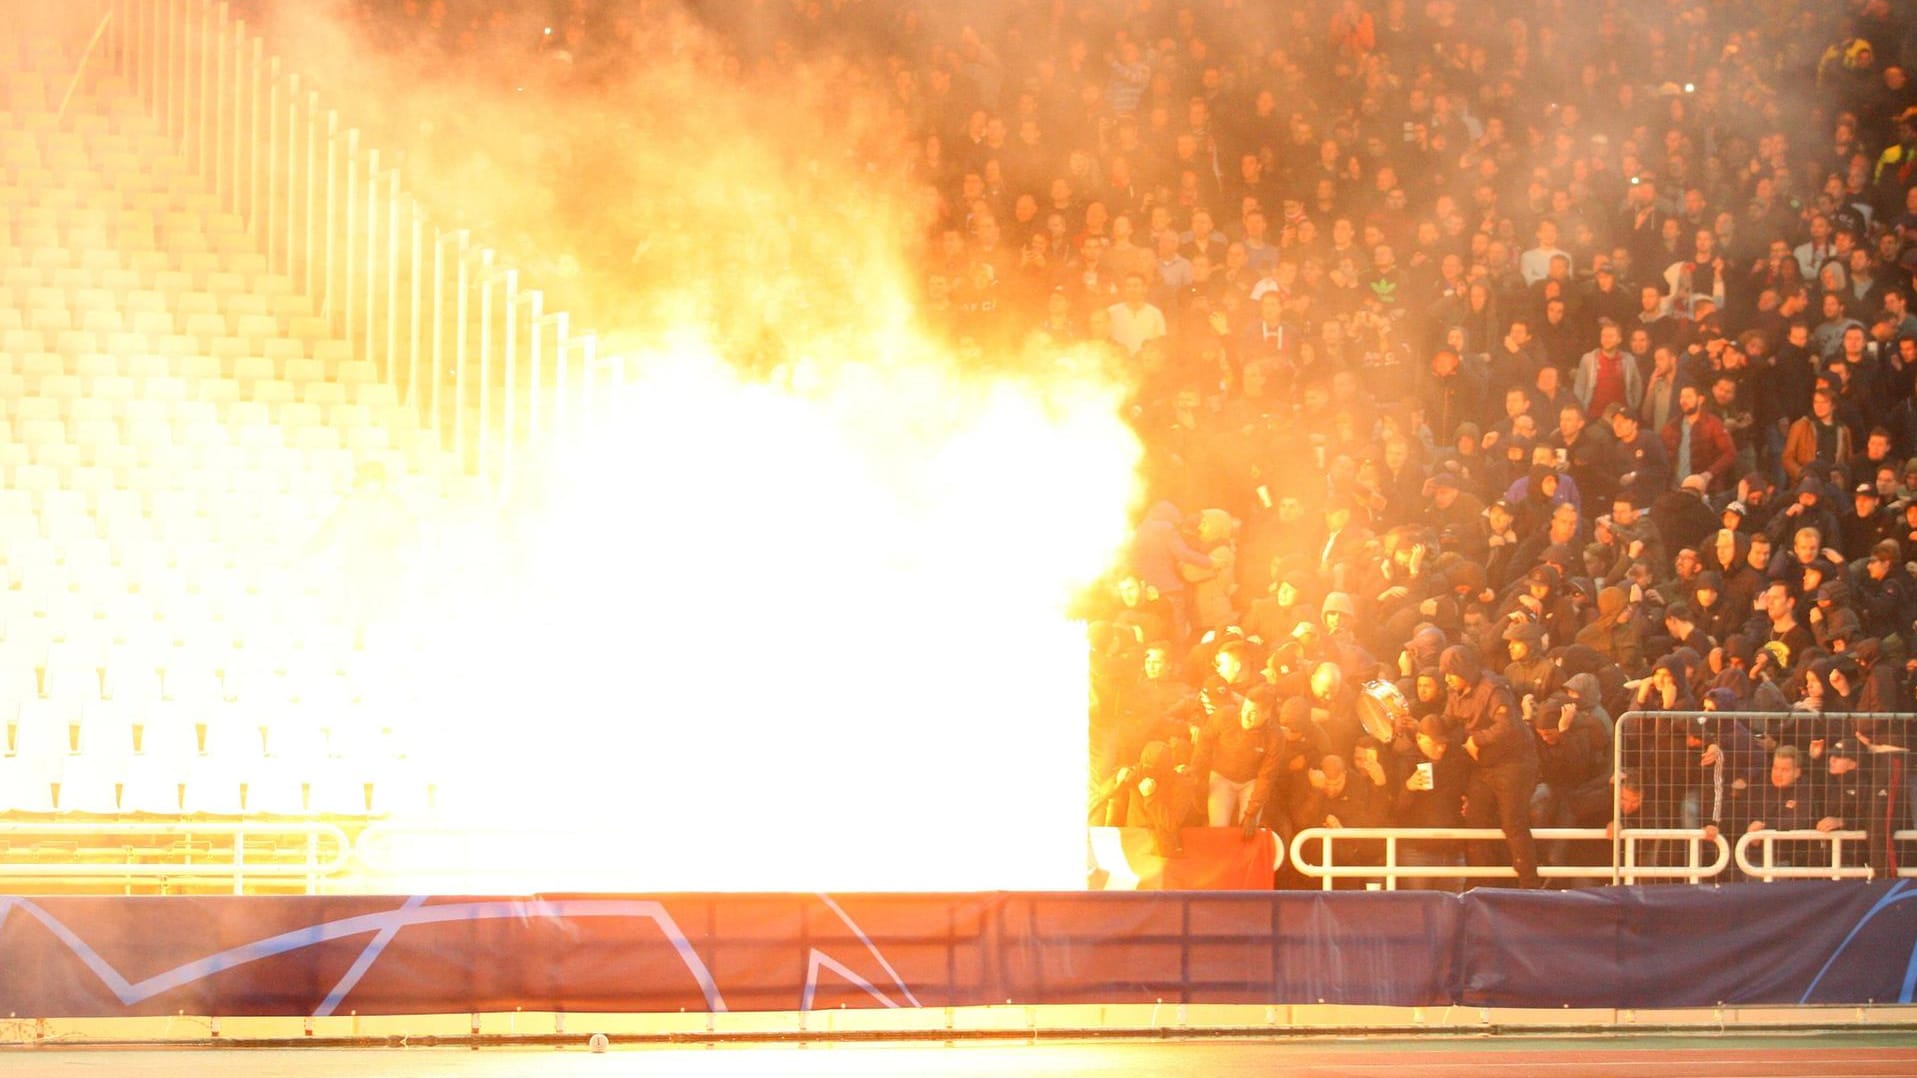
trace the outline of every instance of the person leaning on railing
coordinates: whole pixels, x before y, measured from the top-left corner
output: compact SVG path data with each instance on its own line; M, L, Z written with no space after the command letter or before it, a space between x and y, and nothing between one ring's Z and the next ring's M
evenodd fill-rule
M1162 856L1177 856L1182 853L1181 831L1192 815L1197 799L1196 783L1176 746L1163 741L1153 741L1144 746L1135 764L1119 768L1093 805L1090 822L1097 825L1150 829L1154 852Z
M1898 803L1889 787L1894 769L1882 766L1853 738L1839 738L1826 747L1824 764L1826 773L1820 830L1863 830L1867 835L1862 849L1853 844L1844 848L1842 863L1846 866L1868 865L1879 878L1895 877L1897 864L1890 836L1897 827Z
M1767 830L1777 831L1835 830L1835 821L1824 812L1821 794L1816 784L1806 778L1803 757L1794 746L1779 747L1773 755L1767 782L1758 785L1749 806L1750 818L1741 831L1754 834ZM1829 848L1820 844L1787 842L1776 844L1772 854L1772 864L1795 867L1828 864Z

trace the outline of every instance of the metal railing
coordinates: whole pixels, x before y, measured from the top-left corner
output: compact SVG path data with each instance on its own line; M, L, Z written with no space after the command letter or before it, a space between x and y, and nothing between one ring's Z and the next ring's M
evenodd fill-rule
M52 821L0 820L0 848L10 852L0 860L0 879L8 883L81 881L163 884L178 880L230 884L234 894L245 894L249 883L300 881L307 893L315 893L321 880L348 871L354 843L340 827L326 821L199 820L191 821ZM248 854L249 839L270 847L270 855ZM29 855L36 847L55 846L45 857ZM69 843L84 845L85 851L66 848Z
M1503 832L1495 828L1337 828L1314 827L1299 831L1290 842L1290 862L1302 875L1321 880L1322 889L1331 890L1339 879L1379 881L1385 890L1396 890L1400 880L1516 879L1516 870L1507 865L1407 864L1400 858L1406 847L1436 842L1457 843L1467 841L1504 842ZM1644 829L1625 831L1619 842L1625 856L1608 865L1539 865L1539 876L1548 879L1605 879L1630 883L1648 880L1683 880L1694 883L1718 877L1733 861L1730 844L1722 835L1707 837L1700 830ZM1637 864L1639 842L1680 842L1687 851L1684 865ZM1560 841L1608 842L1612 837L1605 828L1534 828L1531 835L1540 843ZM1383 850L1378 863L1337 862L1335 846L1341 843L1366 843L1371 851ZM1706 864L1702 851L1707 845L1713 849L1715 858Z
M1867 879L1886 874L1867 864L1855 863L1855 857L1846 857L1868 840L1868 833L1861 830L1766 830L1739 835L1734 850L1735 862L1739 871L1748 878L1765 882L1783 879ZM1824 847L1811 853L1818 864L1778 863L1778 845ZM1917 830L1898 830L1891 835L1894 842L1917 842ZM1917 866L1900 866L1893 875L1902 878L1917 878Z
M1911 727L1917 715L1884 713L1626 712L1614 726L1611 754L1611 812L1607 827L1532 827L1538 845L1569 842L1610 845L1610 857L1599 864L1540 864L1541 877L1630 883L1659 880L1701 882L1746 879L1917 877L1917 867L1873 868L1869 832L1857 829L1858 820L1840 820L1832 830L1794 829L1778 819L1754 833L1744 829L1766 797L1778 748L1795 751L1809 801L1841 816L1829 794L1847 781L1868 783L1871 803L1880 784L1898 786L1886 795L1900 799L1908 790L1898 780L1867 771L1862 781L1833 770L1829 759L1847 753L1875 768L1902 758L1910 736L1883 737L1885 727ZM1294 869L1329 890L1340 880L1374 881L1391 890L1410 880L1512 879L1517 874L1508 866L1407 863L1406 852L1432 843L1501 842L1502 833L1496 829L1320 828L1299 831L1288 847ZM1917 829L1895 831L1894 842L1917 842ZM1900 822L1911 824L1911 806L1901 805ZM1705 827L1716 819L1725 833L1712 835ZM1807 856L1805 845L1823 847Z
M372 146L310 78L289 70L258 33L221 0L101 0L105 63L139 98L227 213L237 215L263 254L268 271L292 278L356 360L367 361L467 473L493 477L509 474L518 456L546 438L591 422L598 398L598 341L594 334L576 331L567 313L545 310L545 296L456 223L436 221L401 182L401 157Z
M1774 866L1773 850L1778 841L1803 842L1810 835L1828 844L1866 841L1852 819L1837 831L1811 830L1815 817L1797 829L1773 818L1762 832L1743 834L1745 821L1765 805L1773 768L1785 749L1794 755L1806 803L1822 806L1844 779L1831 770L1830 759L1846 740L1853 759L1874 759L1880 754L1856 734L1861 730L1886 727L1910 730L1917 715L1879 712L1837 713L1800 712L1630 711L1618 717L1612 736L1612 826L1616 835L1628 833L1630 826L1700 828L1718 817L1737 845L1733 856L1741 871L1754 878L1804 876L1797 866ZM1824 869L1809 876L1868 877L1872 872ZM1752 872L1746 853L1754 845L1760 850L1759 872ZM1613 864L1628 863L1621 846L1614 841ZM1903 735L1887 739L1898 745L1909 743ZM1910 805L1900 810L1908 823Z

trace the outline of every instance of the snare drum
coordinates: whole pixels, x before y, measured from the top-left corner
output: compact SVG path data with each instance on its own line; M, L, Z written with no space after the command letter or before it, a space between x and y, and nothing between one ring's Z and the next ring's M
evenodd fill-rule
M1388 744L1394 739L1398 723L1410 716L1409 704L1403 692L1392 682L1385 680L1371 680L1360 687L1357 703L1357 714L1365 731L1382 743Z

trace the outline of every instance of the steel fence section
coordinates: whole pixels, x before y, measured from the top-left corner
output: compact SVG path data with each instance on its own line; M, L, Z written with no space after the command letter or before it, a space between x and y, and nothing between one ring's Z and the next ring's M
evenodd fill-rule
M1732 841L1737 869L1726 878L1747 877L1753 864L1764 866L1765 878L1895 876L1913 859L1914 846L1897 832L1911 827L1913 791L1908 758L1917 716L1893 713L1729 712L1687 711L1630 711L1618 718L1613 737L1613 834L1693 830ZM1620 878L1628 867L1671 867L1682 855L1676 846L1648 842L1632 853L1619 849ZM1848 837L1806 841L1802 834ZM1782 834L1744 841L1769 831Z

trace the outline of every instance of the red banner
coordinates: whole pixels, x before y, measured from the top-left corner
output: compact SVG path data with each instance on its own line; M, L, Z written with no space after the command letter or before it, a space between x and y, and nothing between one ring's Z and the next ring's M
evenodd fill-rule
M1161 841L1151 830L1136 828L1091 828L1089 843L1094 868L1088 885L1094 890L1268 890L1272 888L1279 845L1271 831L1259 830L1249 840L1236 828L1185 828L1178 848L1168 856Z

